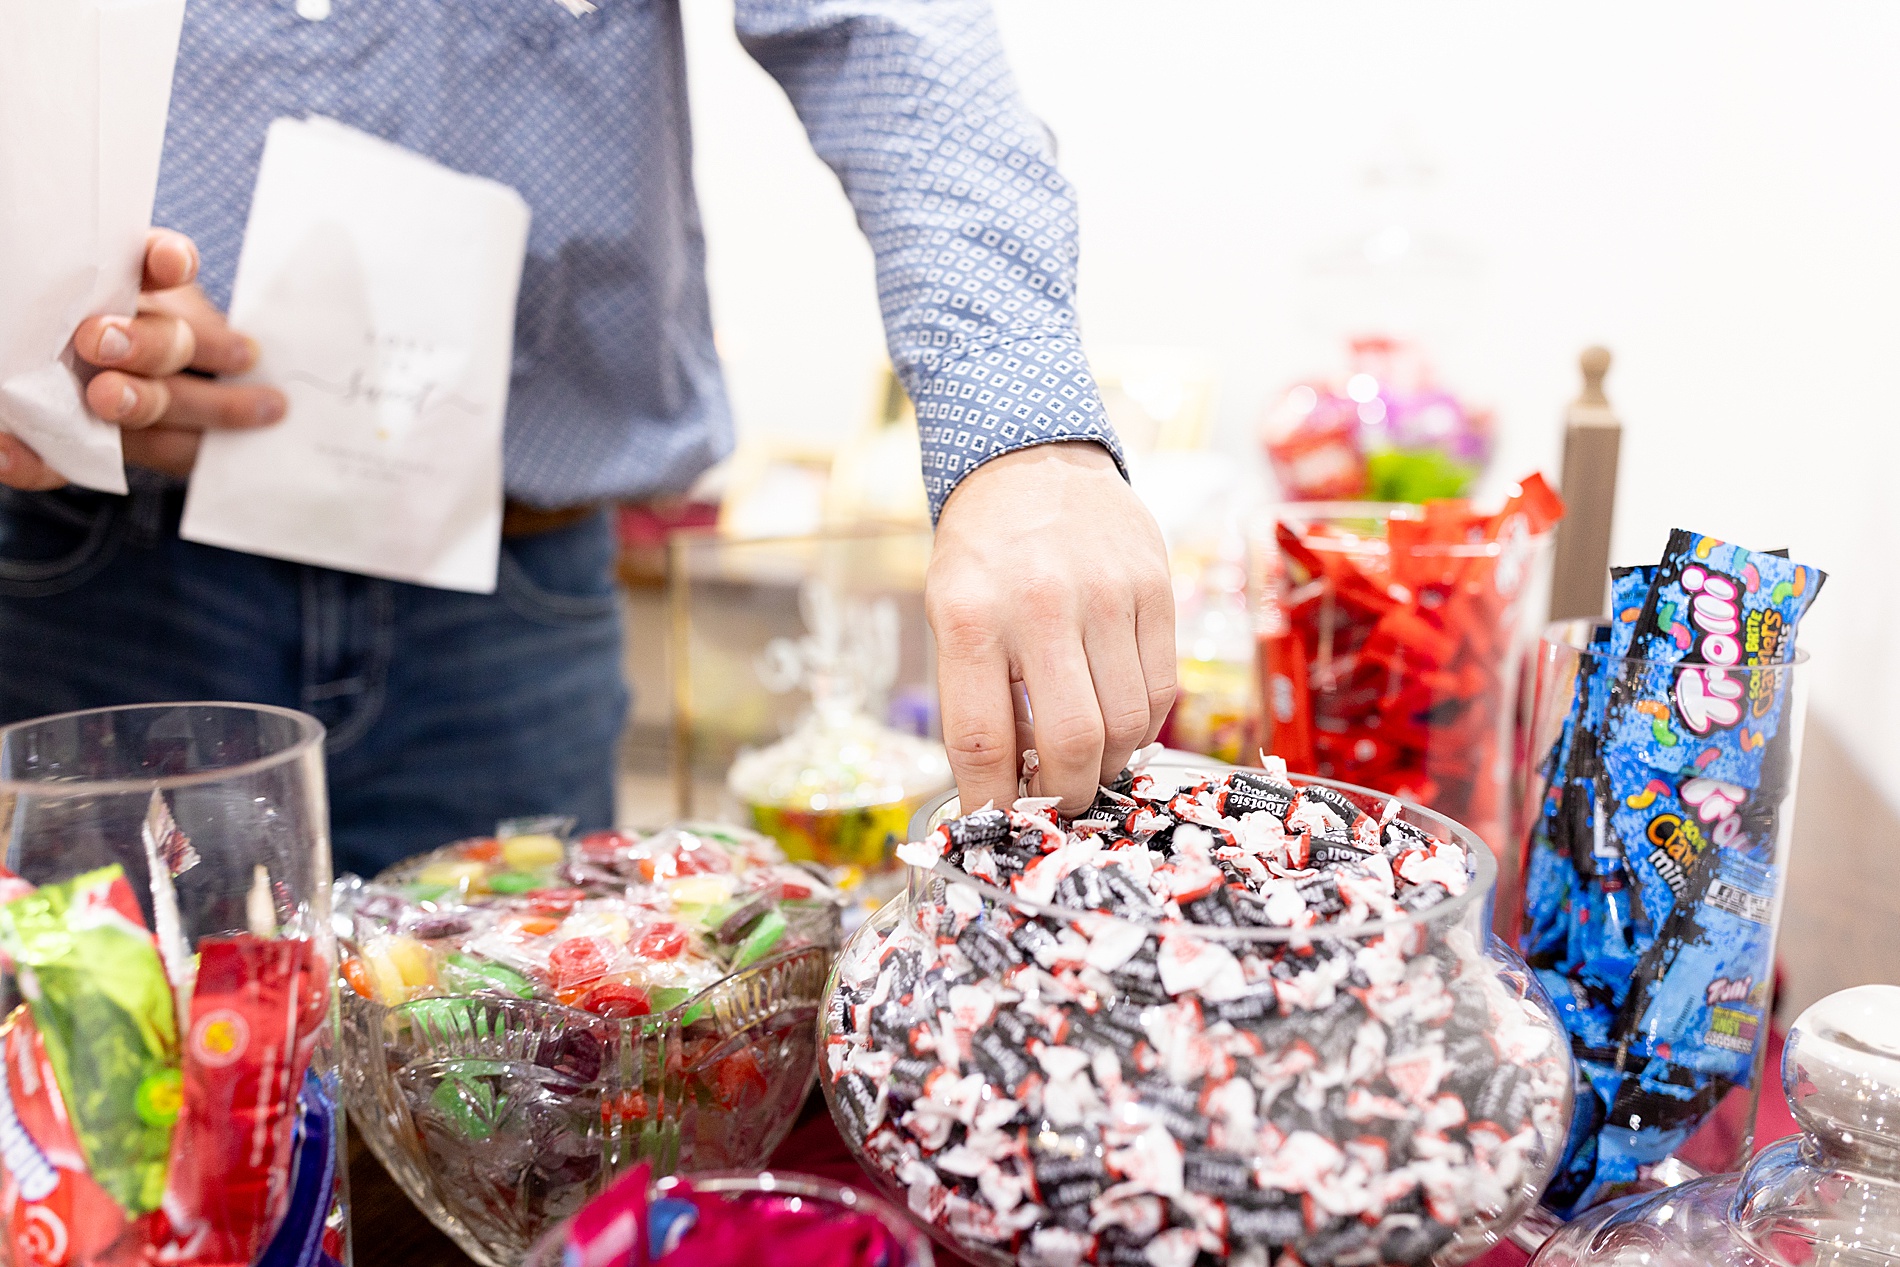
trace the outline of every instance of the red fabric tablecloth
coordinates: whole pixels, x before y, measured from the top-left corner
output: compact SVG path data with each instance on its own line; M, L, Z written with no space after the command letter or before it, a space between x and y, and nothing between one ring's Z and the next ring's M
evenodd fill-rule
M770 1160L773 1169L797 1171L869 1188L876 1188L851 1156L824 1107L822 1097L814 1094L812 1105ZM1706 1169L1722 1169L1735 1154L1745 1127L1746 1097L1738 1093L1730 1096L1685 1148L1683 1159ZM1767 1076L1761 1100L1757 1134L1758 1145L1795 1133L1797 1129L1780 1086L1779 1075L1783 1036L1778 1030L1771 1033L1766 1062ZM1476 1267L1523 1267L1529 1256L1512 1245L1501 1245L1481 1259ZM937 1262L959 1267L964 1264L939 1248Z

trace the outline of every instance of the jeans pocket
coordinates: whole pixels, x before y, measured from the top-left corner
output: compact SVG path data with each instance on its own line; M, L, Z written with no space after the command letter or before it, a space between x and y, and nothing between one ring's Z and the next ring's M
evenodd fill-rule
M116 553L121 536L124 499L111 495L68 489L32 493L0 487L0 596L16 598L46 597L73 590L104 568Z
M543 625L581 626L614 621L619 607L615 570L617 543L612 517L604 511L573 527L502 541L496 591L516 614Z

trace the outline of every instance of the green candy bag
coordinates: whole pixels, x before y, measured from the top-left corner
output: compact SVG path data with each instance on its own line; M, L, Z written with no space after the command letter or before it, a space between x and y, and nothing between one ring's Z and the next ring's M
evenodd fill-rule
M40 888L0 907L0 946L19 966L19 980L93 1179L132 1217L157 1209L164 1193L173 1126L179 1112L179 1054L175 1007L163 965L121 867L114 865Z

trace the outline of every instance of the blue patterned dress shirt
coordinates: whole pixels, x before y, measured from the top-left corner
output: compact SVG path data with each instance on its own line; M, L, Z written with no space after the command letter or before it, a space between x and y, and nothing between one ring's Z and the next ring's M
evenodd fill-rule
M279 116L325 115L465 171L509 183L534 213L517 315L504 451L509 494L544 507L679 491L732 447L732 425L711 331L701 223L694 195L680 0L601 0L597 11L576 19L553 0L334 0L329 17L306 21L291 0L188 0L155 218L198 241L208 295L226 308L268 123ZM1057 439L1092 438L1120 456L1074 327L1077 232L1074 196L1011 78L987 0L736 0L741 42L786 90L819 153L840 178L873 249L892 359L917 408L933 518L963 473L998 453Z

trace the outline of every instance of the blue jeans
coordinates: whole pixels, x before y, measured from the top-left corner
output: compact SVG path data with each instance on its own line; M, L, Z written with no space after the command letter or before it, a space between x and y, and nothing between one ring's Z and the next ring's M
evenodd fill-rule
M0 488L0 722L115 704L184 700L261 702L305 710L325 724L335 867L368 875L399 858L465 836L491 833L500 818L546 813L577 814L584 829L611 826L616 743L629 701L622 675L613 524L606 511L576 526L504 542L496 594L476 595L430 589L254 556L179 540L182 490L142 479L126 498L75 490L30 494Z

